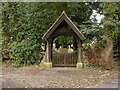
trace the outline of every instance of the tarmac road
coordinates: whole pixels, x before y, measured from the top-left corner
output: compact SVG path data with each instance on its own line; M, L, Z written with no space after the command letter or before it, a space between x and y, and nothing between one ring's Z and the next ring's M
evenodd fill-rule
M22 69L16 69L18 70L10 69L4 69L2 74L0 74L0 86L1 84L0 88L54 88L59 87L63 88L63 85L65 86L64 88L82 88L82 85L81 87L77 87L78 84L82 84L84 85L89 82L91 83L92 81L92 84L88 86L84 86L84 88L118 88L118 79L117 74L116 76L117 71L102 71L91 69L87 69L81 70L83 69L69 68L53 68L49 69L31 68L26 68ZM105 82L104 83L102 82L100 83L101 80ZM98 79L99 77L103 77L99 79ZM95 79L92 77L96 77ZM93 80L97 80L97 82L95 81ZM106 79L108 80L105 80ZM57 86L58 85L60 86Z
M93 85L86 88L118 88L118 79L115 79L108 81L101 84Z
M87 87L88 88L118 88L118 80L117 79L113 79L115 80L108 81L101 84L99 84ZM24 86L19 83L14 82L10 81L2 80L2 88L25 88L25 86Z

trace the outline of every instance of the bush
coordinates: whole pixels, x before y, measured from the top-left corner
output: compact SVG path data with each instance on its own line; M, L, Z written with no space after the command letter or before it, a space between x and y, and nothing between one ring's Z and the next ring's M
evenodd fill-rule
M28 65L33 64L37 61L36 60L41 58L41 54L37 52L40 52L39 49L36 48L39 48L40 45L38 44L40 43L36 44L35 41L30 42L30 41L23 40L20 42L14 42L12 45L12 49L11 50L14 55L15 55L17 63L21 64L22 63Z

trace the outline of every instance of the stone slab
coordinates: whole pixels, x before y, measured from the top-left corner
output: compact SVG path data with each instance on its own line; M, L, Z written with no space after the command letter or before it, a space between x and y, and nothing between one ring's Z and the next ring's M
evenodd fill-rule
M83 66L83 64L81 63L77 63L76 68L82 68Z
M45 68L52 68L52 62L41 62L40 65L40 67Z

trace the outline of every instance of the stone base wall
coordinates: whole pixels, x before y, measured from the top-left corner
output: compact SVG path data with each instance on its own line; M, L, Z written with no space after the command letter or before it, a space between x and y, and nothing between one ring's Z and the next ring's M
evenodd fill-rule
M52 68L52 62L41 62L40 65L40 67L45 68Z
M114 67L113 60L113 43L109 41L109 42L106 43L106 47L101 49L93 49L89 48L88 51L88 60L90 64L99 65L100 66L104 66L105 69L112 69Z

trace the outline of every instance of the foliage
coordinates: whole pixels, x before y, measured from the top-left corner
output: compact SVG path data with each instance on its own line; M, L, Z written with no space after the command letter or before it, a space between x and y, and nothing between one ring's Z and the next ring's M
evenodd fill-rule
M119 60L114 60L114 63L115 67L114 65L115 69L120 70L120 65L119 67L120 63Z
M99 13L99 14L103 14L105 16L103 20L102 18L102 22L94 25L94 21L93 23L93 25L90 21L91 25L89 24L87 27L83 25L84 26L80 26L84 29L82 30L85 36L87 36L88 39L84 42L85 48L89 48L88 47L89 44L93 50L97 49L100 53L100 50L104 49L104 46L105 48L107 44L106 43L107 41L111 41L112 43L114 40L114 49L117 49L119 46L117 41L120 41L119 40L119 34L118 25L119 21L118 17L120 14L118 13L120 13L118 8L119 8L120 3L107 2L103 3L100 3L99 8L100 6ZM111 52L107 51L105 51L109 53ZM115 39L117 38L117 40ZM103 13L100 13L101 12ZM100 48L102 49L99 49ZM119 54L119 51L118 52ZM97 55L97 52L96 53Z
M68 45L72 44L72 40L73 36L67 35L61 35L57 37L56 37L53 42L57 41L55 40L59 41L60 45L64 45L62 46L64 47L66 48ZM66 43L66 41L67 41L67 42Z
M105 16L105 19L103 20L103 24L105 28L106 33L105 33L112 41L113 39L114 49L113 47L114 52L113 50L114 54L114 59L116 63L120 57L119 53L120 51L120 44L119 46L120 42L119 43L120 35L119 27L120 23L120 17L119 19L120 11L119 12L120 1L119 3L113 2L112 3L110 2L106 3L103 3L103 8L104 8L103 12Z
M92 3L94 2L86 3L83 2L77 3L66 2L62 3L53 3L47 2L49 3L33 2L4 2L2 6L2 16L3 14L2 23L2 43L3 45L2 54L8 54L11 59L15 58L15 62L19 64L18 65L19 67L21 63L22 64L28 65L36 63L40 64L40 58L41 56L40 51L42 51L42 45L45 43L41 38L44 34L58 17L64 9L70 18L78 27L87 38L83 43L86 48L89 46L87 45L93 42L93 41L97 42L92 45L92 47L97 47L95 48L101 47L105 47L105 40L106 42L108 38L114 39L115 37L119 38L118 30L117 25L118 20L119 8L118 10L119 3L107 3L109 2L103 3ZM90 15L92 14L92 10L97 10L98 13L106 15L105 16L105 17L100 24L96 24L90 20ZM66 38L66 37L61 36L57 38L60 42L61 43L66 41L70 41L71 42L67 42L67 44L72 42L76 44L74 37L72 41L71 41L71 37ZM120 44L116 43L115 45L117 46Z
M103 3L103 9L104 7L103 12L103 13L105 16L104 21L103 19L103 24L105 28L105 31L107 32L105 32L108 36L109 37L112 39L115 39L117 37L118 31L118 21L119 7L120 3L113 2L109 2L107 3Z
M89 6L88 6L83 3L41 3L35 2L37 3L27 2L5 2L7 3L3 3L3 17L2 21L3 28L2 32L3 36L3 54L8 54L12 60L14 58L19 67L19 65L22 64L28 65L33 64L37 62L39 63L41 61L39 60L41 56L40 51L42 51L42 43L44 43L45 42L40 39L43 35L49 28L58 17L64 9L66 12L71 19L76 23L81 23L81 21L85 21L92 14L87 12L91 11L89 10ZM84 14L87 13L88 13L87 15ZM83 9L84 6L84 11ZM79 16L78 14L79 12ZM66 39L67 41L67 38Z
M99 6L96 6L96 2L95 4L92 4L93 5L92 7L96 9L97 11L97 13L101 14L99 15L104 15L105 17L103 18L101 23L94 24L97 22L95 22L96 20L94 22L88 21L90 22L85 22L87 23L86 25L82 25L80 26L82 29L83 34L87 37L87 41L86 39L84 43L85 44L87 48L89 42L89 44L93 42L93 41L97 42L91 45L94 47L100 48L105 47L105 44L108 39L115 40L118 36L119 32L118 27L118 20L119 8L118 10L119 6L119 3L108 2L106 3L98 3L97 5ZM95 7L94 6L95 5Z
M48 5L47 3L4 3L3 8L4 6L3 15L3 36L6 36L4 37L3 38L3 44L7 46L9 51L6 51L10 53L11 57L11 58L16 57L16 62L20 63L19 64L23 63L27 65L29 65L35 63L41 56L39 52L41 51L41 46L42 42L41 38L45 32L50 26L56 18L55 17L55 9L54 11L52 10L50 12L50 8L45 8L45 5ZM8 9L11 9L11 6L14 12L12 12ZM51 6L53 5L49 4L49 7L53 7ZM11 20L7 22L6 22L7 20ZM9 23L11 24L6 24ZM55 8L51 8L53 9ZM14 10L15 8L15 12ZM51 19L52 17L52 21ZM11 22L12 21L14 22ZM8 40L5 40L6 39ZM5 48L6 50L6 47ZM3 49L4 51L4 48Z
M95 23L90 22L90 24L86 25L81 25L82 31L81 29L82 32L85 36L86 37L88 38L84 41L84 48L86 48L87 49L90 44L92 46L90 47L96 48L100 48L105 47L105 42L107 41L108 37L104 35L104 31L105 33L103 26L102 28L100 24L93 26L91 26Z
M2 45L3 43L2 47L3 51L2 50L3 54L8 54L11 48L10 46L13 41L17 39L17 31L18 31L16 27L16 10L17 4L15 3L6 3L8 2L4 3L3 3L2 7L3 5L2 10L3 8L2 13L3 17L2 18L2 30L3 28L2 33Z

